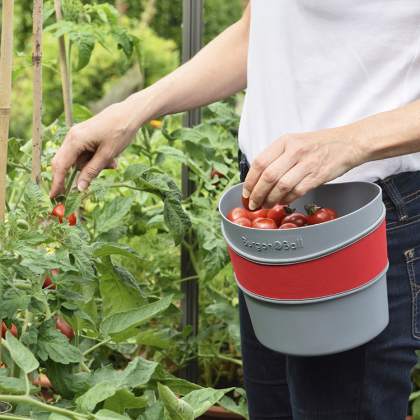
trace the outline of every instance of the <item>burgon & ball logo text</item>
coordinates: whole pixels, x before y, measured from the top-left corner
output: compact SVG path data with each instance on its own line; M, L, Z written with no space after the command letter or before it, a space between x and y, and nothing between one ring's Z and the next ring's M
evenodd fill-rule
M244 236L242 238L244 246L257 249L257 251L275 250L280 251L296 250L304 247L302 238L297 238L295 242L287 241L276 241L272 243L263 243L251 241L247 240Z

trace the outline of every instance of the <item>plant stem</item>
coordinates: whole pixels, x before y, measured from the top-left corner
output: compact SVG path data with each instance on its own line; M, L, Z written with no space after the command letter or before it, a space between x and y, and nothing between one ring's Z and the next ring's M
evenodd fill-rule
M25 373L24 375L26 387L26 396L29 396L30 394L30 384L29 379L27 374Z
M182 243L189 252L191 262L193 266L196 273L200 272L195 256L193 246L189 245L187 241L183 240L182 239ZM199 274L198 273L199 278L200 278Z
M23 195L25 191L29 181L28 181L22 189L19 195L15 205L14 210L17 210L18 206Z
M31 290L32 288L32 284L28 282L26 282L14 281L13 284L16 288L25 290Z
M97 348L112 341L112 340L110 337L108 340L102 341L95 345L90 348L83 353L84 356L88 354Z
M210 355L198 354L198 357L203 358L216 358L238 364L238 365L242 366L243 364L241 360L239 360L219 354Z
M79 363L82 368L86 373L90 374L91 372L91 371L86 365L84 362L81 362Z
M66 200L72 188L73 183L78 171L76 170L75 166L73 166L73 170L69 180L67 184L65 194L65 195Z
M7 199L5 199L5 204L7 212L10 212L11 210Z
M50 319L51 317L51 312L47 301L45 299L43 302L44 307L45 305L46 311L46 320Z
M26 314L26 315L24 323L22 330L22 334L24 334L25 333L28 326L32 321L34 317L34 315L31 311L30 313L27 309Z
M18 164L11 162L9 162L8 165L16 168L22 169L29 173L31 173L31 169L28 167L20 163Z
M78 322L79 321L75 322L74 327L75 343L75 347L78 348L79 348L79 327Z
M0 419L17 420L21 420L28 419L28 417L24 417L18 416L7 414L0 414Z

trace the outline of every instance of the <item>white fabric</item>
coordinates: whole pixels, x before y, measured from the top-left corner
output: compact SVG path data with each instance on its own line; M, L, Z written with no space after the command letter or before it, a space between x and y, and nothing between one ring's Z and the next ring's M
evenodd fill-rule
M341 126L383 111L391 110L412 102L420 97L420 0L251 0L251 23L248 62L248 86L239 131L239 145L250 162L274 140L286 133L300 133ZM415 154L367 163L350 171L336 181L375 181L397 173L420 169L420 152Z

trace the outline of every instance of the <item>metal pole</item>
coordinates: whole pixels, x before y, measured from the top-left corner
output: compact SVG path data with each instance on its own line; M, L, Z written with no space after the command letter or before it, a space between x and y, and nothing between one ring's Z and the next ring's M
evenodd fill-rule
M203 5L203 0L183 0L183 63L189 61L202 47ZM185 294L185 298L181 302L181 309L183 313L181 316L181 329L188 325L193 325L193 335L197 335L198 331L198 313L199 289L197 279L181 282L181 290ZM188 250L182 246L181 251L181 278L193 276L196 274L190 262ZM192 360L186 368L182 369L181 374L182 378L194 383L198 383L198 360ZM182 191L184 199L191 195L195 189L195 184L188 178L189 168L183 164L182 169ZM200 124L201 120L201 107L187 112L183 119L183 127L191 127Z

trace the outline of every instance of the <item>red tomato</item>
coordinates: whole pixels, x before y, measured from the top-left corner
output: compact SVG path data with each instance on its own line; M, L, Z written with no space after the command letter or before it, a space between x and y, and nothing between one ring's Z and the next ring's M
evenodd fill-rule
M293 213L288 215L282 220L281 225L282 226L287 223L292 223L296 225L298 227L305 226L303 225L307 224L307 220L305 216L303 214L299 213Z
M233 221L239 218L248 218L248 214L247 213L244 209L240 207L237 207L232 210L231 211L228 216L228 221L229 219L232 223Z
M264 219L260 217L259 218L253 219L252 222L252 227L254 227L255 223L259 222L257 221Z
M63 204L59 204L52 210L51 214L59 219L59 221L60 223L64 222L62 220L64 216L65 210L65 205ZM69 222L70 226L74 226L75 225L77 220L75 215L74 213L64 219L67 219Z
M292 214L295 210L286 205L282 205L276 204L275 206L268 211L267 217L275 221L278 227L280 225L282 221L288 214Z
M73 339L74 335L74 331L66 322L62 317L60 321L60 318L57 316L59 315L54 316L59 319L57 320L56 325L56 329L60 330L62 334L64 334L69 340L70 341Z
M17 333L17 328L13 323L11 329L8 329L5 323L3 321L2 326L2 338L5 339L6 337L6 333L7 331L11 332L11 334L17 338L18 332Z
M257 219L258 218L267 218L267 215L268 211L263 209L259 209L261 210L251 211L247 211L247 213L250 219L253 220Z
M213 168L212 167L211 175L211 179L212 181L215 175L218 175L219 179L224 177L224 175L218 172ZM213 185L217 185L221 182L219 181L218 181L213 184Z
M336 211L330 208L323 208L331 215L332 219L332 220L337 219L339 217Z
M311 206L305 205L305 209L307 213L307 220L309 225L313 225L322 223L333 220L331 214L323 208L318 207L314 205L309 205Z
M299 227L293 223L286 223L282 225L278 228L281 229L291 229Z
M48 287L49 286L51 286L50 289L56 290L56 285L52 285L52 282L50 278L49 274L48 274L42 288L44 289ZM50 270L52 274L56 275L58 274L58 270L56 269L52 269Z
M242 204L244 208L248 211L250 211L249 206L249 196L248 198L244 198L242 195ZM261 206L257 208L252 211L257 211L261 209L262 208Z
M254 225L253 227L257 229L277 229L277 225L276 224L273 220L266 218L262 218L262 219L257 221Z
M248 227L252 227L252 226L251 222L249 218L237 218L239 219L235 219L233 223L234 223L241 226Z

